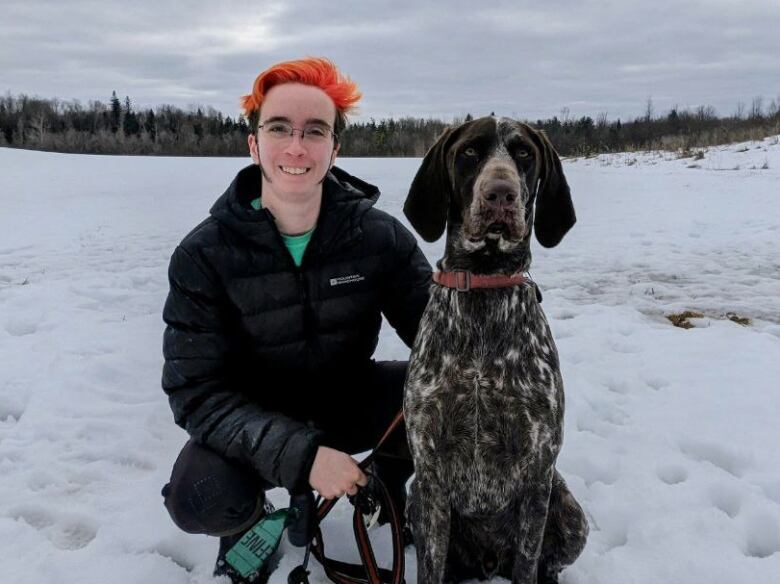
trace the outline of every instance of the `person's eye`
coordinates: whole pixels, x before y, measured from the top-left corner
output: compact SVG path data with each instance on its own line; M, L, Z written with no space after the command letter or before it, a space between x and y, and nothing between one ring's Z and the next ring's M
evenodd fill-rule
M317 138L324 138L328 136L328 132L325 128L318 126L310 126L305 129L306 135Z
M282 123L270 123L265 126L268 133L271 134L289 134L291 129L289 125Z

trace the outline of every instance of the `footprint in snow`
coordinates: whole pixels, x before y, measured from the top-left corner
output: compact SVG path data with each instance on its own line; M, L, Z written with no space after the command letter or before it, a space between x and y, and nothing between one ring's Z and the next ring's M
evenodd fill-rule
M631 387L629 383L626 379L618 378L613 378L608 380L605 384L606 389L611 392L623 395L630 393Z
M631 417L621 409L615 406L613 402L604 400L588 400L588 404L595 414L604 422L616 426L625 426Z
M12 336L18 337L32 334L36 332L41 321L41 317L39 316L26 314L13 315L5 321L4 326L5 330Z
M76 550L86 547L96 536L98 527L94 520L85 516L67 515L58 516L49 510L42 508L26 507L11 511L8 516L18 521L23 521L38 531L56 547L63 550Z
M628 533L631 522L630 518L623 512L616 509L613 513L600 517L598 521L592 516L589 517L589 523L591 526L591 538L600 550L599 554L606 554L616 549L622 548L628 544Z
M668 485L674 485L682 483L688 479L688 471L684 466L676 464L666 464L657 468L657 475L660 480Z
M669 380L661 377L652 376L644 379L645 384L654 390L658 391L669 386L670 384Z
M742 495L737 489L732 486L720 483L711 485L708 490L709 498L713 506L726 514L733 519L738 515L742 505L743 499Z
M761 514L755 513L747 519L745 526L746 532L746 539L743 553L748 556L761 559L770 557L780 551L780 523L776 518L766 514Z
M596 435L602 438L607 439L614 435L615 429L613 425L606 423L601 419L591 413L592 414L579 414L576 420L576 429L580 432L588 432Z
M686 441L679 444L682 452L689 458L696 461L709 463L738 478L742 477L747 469L751 466L749 454L738 452L728 447L714 442L694 441Z
M0 395L0 424L16 424L21 418L25 412L26 404L20 403L17 398Z
M576 459L568 461L567 472L581 478L588 488L595 483L601 483L605 485L612 485L617 481L620 475L620 466L618 461L614 458L580 457Z
M616 549L626 546L628 542L628 533L627 526L623 526L622 529L617 529L605 534L605 538L606 548L604 553L607 553Z
M640 353L642 349L639 345L625 340L616 340L612 339L608 344L608 348L612 351L623 354L631 354Z

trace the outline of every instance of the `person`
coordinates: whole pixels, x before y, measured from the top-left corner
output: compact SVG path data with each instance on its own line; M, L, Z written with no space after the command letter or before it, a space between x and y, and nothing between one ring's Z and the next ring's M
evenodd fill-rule
M242 580L224 563L227 550L269 510L264 491L281 486L294 494L310 488L326 499L354 493L368 481L352 455L372 448L401 408L407 362L373 360L383 315L405 344L411 348L427 300L432 270L412 234L395 217L375 208L379 189L335 166L341 132L361 95L355 84L326 59L310 58L276 64L260 74L242 104L251 129L247 144L254 163L242 169L210 210L210 216L188 234L174 250L169 267L170 291L164 307L164 363L162 383L177 423L191 435L174 464L170 480L163 489L164 503L176 525L184 531L221 537L215 575L226 574L236 583ZM405 500L405 483L412 473L411 461L401 455L379 457L376 470L402 508Z

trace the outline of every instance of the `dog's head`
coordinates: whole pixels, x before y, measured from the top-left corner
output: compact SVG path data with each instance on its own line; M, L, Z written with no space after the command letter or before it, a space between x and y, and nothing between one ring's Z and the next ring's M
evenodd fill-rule
M490 255L516 254L529 248L532 223L538 240L545 248L557 245L576 220L568 185L564 176L559 157L545 135L525 124L508 118L484 117L446 130L426 155L414 179L404 206L404 212L417 232L428 242L436 241L448 227L447 253Z

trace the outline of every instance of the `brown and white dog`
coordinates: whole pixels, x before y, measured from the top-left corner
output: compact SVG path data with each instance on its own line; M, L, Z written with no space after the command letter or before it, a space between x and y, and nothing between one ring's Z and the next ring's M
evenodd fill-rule
M589 532L586 517L555 467L563 436L564 395L557 351L533 282L521 275L531 266L530 239L533 225L538 241L547 248L557 245L575 222L575 213L559 157L544 134L512 119L485 117L446 131L426 155L411 187L403 210L413 226L426 241L436 241L447 228L445 254L437 265L442 272L468 272L472 286L516 275L502 287L470 288L466 277L459 278L457 287L435 284L413 348L406 385L404 412L415 471L407 512L417 548L419 584L430 584L499 575L518 583L556 582L559 571L579 557Z

